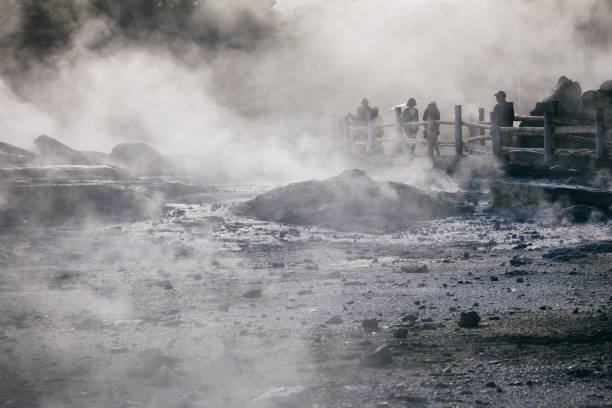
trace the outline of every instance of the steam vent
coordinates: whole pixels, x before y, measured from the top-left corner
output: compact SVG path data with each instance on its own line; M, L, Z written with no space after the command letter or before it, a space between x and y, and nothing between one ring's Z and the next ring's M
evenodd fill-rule
M335 408L612 407L612 71L612 0L386 0L325 1L321 0L0 0L0 389L0 407L31 408L82 407L129 408Z

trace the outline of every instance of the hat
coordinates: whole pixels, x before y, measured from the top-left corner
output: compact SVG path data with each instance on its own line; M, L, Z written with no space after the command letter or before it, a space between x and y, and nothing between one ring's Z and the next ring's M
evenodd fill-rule
M507 96L505 92L502 90L498 91L495 95L494 93L494 96L506 97Z

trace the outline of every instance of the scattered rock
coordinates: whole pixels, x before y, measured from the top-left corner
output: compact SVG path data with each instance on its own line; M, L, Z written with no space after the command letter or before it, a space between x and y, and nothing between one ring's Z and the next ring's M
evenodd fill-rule
M505 275L508 276L514 277L519 276L524 276L529 275L529 272L525 270L522 270L517 269L513 270L505 272Z
M549 251L542 255L543 258L561 262L568 262L577 259L585 258L590 254L603 254L612 253L612 241L607 240L605 241L600 241L592 242L571 247L557 248Z
M427 273L428 269L427 265L419 265L421 266L415 265L405 265L401 266L400 271L404 273Z
M531 258L521 257L517 255L512 258L509 262L511 266L520 266L530 264L534 261Z
M402 322L415 322L417 319L418 321L418 316L417 316L413 314L405 314L400 317Z
M362 357L360 364L364 366L371 367L382 367L387 366L393 363L393 360L389 346L384 344L370 351Z
M338 325L343 323L343 319L339 316L334 316L325 322L327 323L325 324L332 325Z
M241 296L244 298L251 299L260 298L262 295L262 290L260 289L253 289L248 291Z
M467 328L472 328L477 327L481 319L477 312L473 311L469 311L471 312L463 312L461 313L459 323L458 323L460 327Z
M392 332L393 336L397 338L403 338L407 337L408 333L408 329L404 327L397 327L392 330Z
M377 331L379 328L377 319L365 319L362 323L362 328L367 331Z

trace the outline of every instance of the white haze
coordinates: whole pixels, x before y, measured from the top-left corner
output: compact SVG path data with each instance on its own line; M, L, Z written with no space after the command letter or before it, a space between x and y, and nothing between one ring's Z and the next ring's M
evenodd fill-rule
M385 109L415 96L422 111L430 100L436 100L444 117L450 118L454 104L463 104L466 118L475 114L479 106L493 108L493 92L504 88L518 105L523 115L548 93L562 74L581 82L583 90L596 88L611 76L612 57L607 44L593 48L575 27L606 11L604 0L515 0L412 1L388 0L279 0L274 8L281 40L251 52L223 49L213 58L194 46L185 46L182 59L162 47L126 45L118 41L103 52L90 51L89 45L114 29L105 21L93 20L83 26L72 49L63 55L56 71L30 76L15 95L5 78L0 77L0 140L27 148L38 134L48 134L77 149L109 151L113 145L126 141L146 141L166 153L194 154L200 157L197 170L254 178L281 180L318 177L340 171L345 165L335 152L340 142L331 130L346 111L354 111L361 98L366 95L373 104ZM257 11L257 4L243 1L211 1L223 22L233 11L244 8Z

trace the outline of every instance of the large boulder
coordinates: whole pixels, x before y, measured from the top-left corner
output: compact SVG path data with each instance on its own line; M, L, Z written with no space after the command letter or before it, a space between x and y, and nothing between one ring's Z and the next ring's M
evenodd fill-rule
M449 193L436 193L426 192L404 184L390 182L376 183L362 170L347 171L336 177L321 181L316 180L293 184L270 191L236 207L235 211L239 214L263 220L289 224L319 226L342 231L357 231L377 233L394 232L404 228L413 220L429 220L462 214L470 209L463 204L463 196Z
M42 135L35 139L34 143L37 150L42 157L43 162L47 164L87 165L91 164L89 159L82 153L73 149L53 138L45 135Z
M110 159L117 164L130 170L138 175L159 175L163 173L165 168L165 160L163 155L153 147L144 143L122 143L113 148L110 155Z

